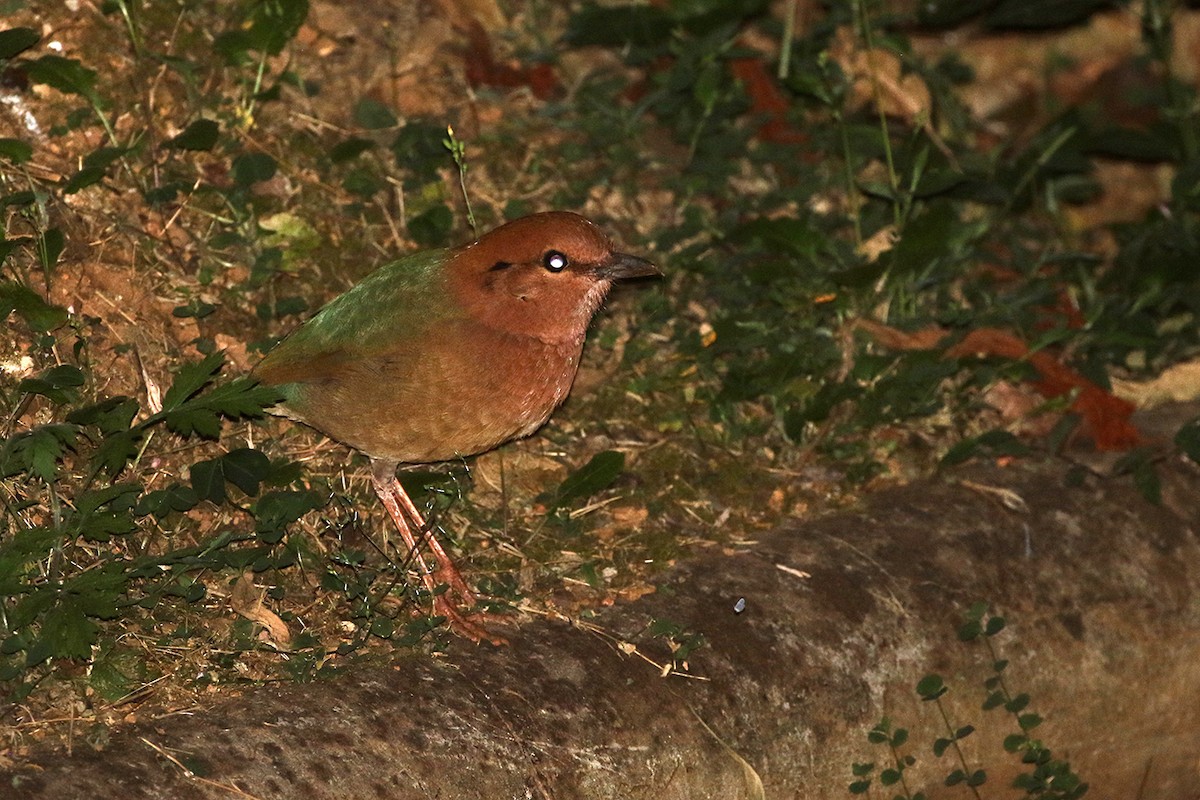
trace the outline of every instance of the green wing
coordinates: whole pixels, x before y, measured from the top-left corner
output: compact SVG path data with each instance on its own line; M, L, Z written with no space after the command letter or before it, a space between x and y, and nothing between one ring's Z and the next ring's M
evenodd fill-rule
M277 345L255 369L255 374L265 383L273 385L313 382L322 379L323 366L369 356L390 347L408 349L439 324L458 317L450 297L444 268L447 251L437 250L418 253L380 267L345 293L334 299Z

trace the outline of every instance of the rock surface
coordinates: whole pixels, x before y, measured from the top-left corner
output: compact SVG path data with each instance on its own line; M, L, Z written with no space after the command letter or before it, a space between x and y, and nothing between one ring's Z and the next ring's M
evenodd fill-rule
M964 744L973 766L988 769L991 797L1021 766L999 744L1016 727L1001 711L980 711L991 660L980 643L959 643L954 633L963 611L976 600L988 600L1010 623L995 643L1011 664L1004 676L1047 720L1036 734L1092 785L1088 798L1200 798L1200 469L1181 460L1162 467L1163 503L1150 505L1121 477L1067 481L1068 465L976 466L870 496L860 512L794 522L738 555L707 554L668 572L658 593L597 618L598 632L547 620L505 630L512 646L498 649L456 642L445 660L414 659L326 683L262 689L229 700L202 716L167 718L119 732L102 752L77 747L72 757L46 752L0 778L4 798L311 798L680 798L846 798L852 762L883 762L885 753L863 734L885 714L911 731L910 789L961 797L963 789L938 788L954 764L929 753L941 720L912 691L916 680L932 671L945 676L951 692L944 698L954 722L979 728ZM656 618L704 635L707 644L690 655L691 678L661 678L653 665L616 647L623 640L663 663L668 650L645 629ZM1011 490L1010 505L984 486Z

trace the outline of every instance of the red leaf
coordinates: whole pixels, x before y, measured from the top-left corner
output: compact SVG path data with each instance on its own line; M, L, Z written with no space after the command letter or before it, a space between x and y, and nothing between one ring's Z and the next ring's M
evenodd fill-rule
M775 81L767 72L762 60L755 58L730 59L730 67L734 74L742 83L751 101L751 109L753 113L765 115L767 119L758 130L757 137L764 141L786 144L798 144L807 141L807 137L790 124L785 115L790 105Z
M539 99L545 100L554 96L560 87L552 68L546 64L537 64L531 67L496 62L489 36L479 21L472 18L466 23L467 45L464 55L465 76L472 87L486 86L507 89L526 87Z

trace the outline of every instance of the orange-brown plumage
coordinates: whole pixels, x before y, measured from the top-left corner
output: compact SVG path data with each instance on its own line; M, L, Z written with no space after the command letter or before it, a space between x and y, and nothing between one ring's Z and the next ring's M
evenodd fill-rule
M394 478L396 464L442 461L476 454L536 431L567 396L576 373L587 327L614 280L657 274L650 262L614 251L610 239L597 226L570 212L547 212L512 221L466 245L454 249L413 254L380 268L335 300L276 346L254 370L260 380L283 391L282 412L372 457L376 487L398 526L417 512ZM470 592L432 540L442 574L464 602ZM476 639L480 631L444 606L438 609Z

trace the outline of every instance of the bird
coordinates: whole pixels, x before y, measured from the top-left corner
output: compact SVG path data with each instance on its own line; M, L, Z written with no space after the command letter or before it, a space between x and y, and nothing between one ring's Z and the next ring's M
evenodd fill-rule
M476 605L475 594L395 475L399 466L450 461L482 453L537 431L568 395L578 369L587 329L614 281L662 275L652 261L616 250L605 230L572 211L546 211L510 221L459 247L414 252L378 268L278 342L251 371L261 384L274 387L282 398L274 412L306 425L368 456L372 485L411 554L433 601L434 614L445 618L452 631L475 641L505 642L465 613ZM434 563L431 568L421 551L420 539L426 539Z

